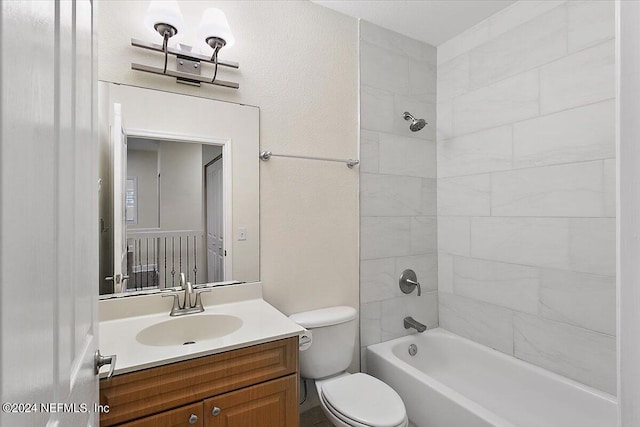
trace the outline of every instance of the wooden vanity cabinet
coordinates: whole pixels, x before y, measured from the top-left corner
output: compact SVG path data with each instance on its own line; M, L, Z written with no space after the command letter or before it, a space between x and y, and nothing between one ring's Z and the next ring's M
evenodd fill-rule
M204 427L286 426L298 425L297 382L296 374L288 376L278 379L211 398L204 401Z
M100 380L100 405L109 405L109 412L101 415L100 426L152 427L196 426L205 427L298 427L299 372L298 367L298 336L267 343L116 376L109 380Z
M172 427L190 426L191 427L204 427L203 403L195 403L197 404L188 405L175 409L162 412L158 414L123 424L119 425L123 427L155 427L159 426Z

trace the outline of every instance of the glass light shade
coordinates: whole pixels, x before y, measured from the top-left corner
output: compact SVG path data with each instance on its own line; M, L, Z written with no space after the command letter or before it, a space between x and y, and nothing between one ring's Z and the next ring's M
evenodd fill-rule
M155 34L159 34L155 28L155 25L160 23L164 24L168 24L176 28L178 33L184 33L184 20L177 1L162 0L164 1L150 1L144 20L144 25Z
M210 37L215 37L223 39L226 43L225 47L229 47L233 45L235 41L224 12L216 8L209 8L204 11L201 22L197 31L198 40L206 44L206 39ZM213 50L209 47L209 51Z

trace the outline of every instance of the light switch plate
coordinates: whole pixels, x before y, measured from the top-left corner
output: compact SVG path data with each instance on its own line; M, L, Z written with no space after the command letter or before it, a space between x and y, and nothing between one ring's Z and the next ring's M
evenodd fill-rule
M238 241L245 241L247 238L247 229L244 227L239 227L238 230Z

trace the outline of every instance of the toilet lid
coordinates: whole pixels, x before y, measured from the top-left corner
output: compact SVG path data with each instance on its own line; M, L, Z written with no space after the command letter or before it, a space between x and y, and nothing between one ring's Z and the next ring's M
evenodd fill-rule
M404 404L401 398L390 386L371 376L361 373L351 374L328 382L322 386L322 394L324 398L335 410L350 419L366 425L380 427L396 427L402 425L406 417L406 412Z

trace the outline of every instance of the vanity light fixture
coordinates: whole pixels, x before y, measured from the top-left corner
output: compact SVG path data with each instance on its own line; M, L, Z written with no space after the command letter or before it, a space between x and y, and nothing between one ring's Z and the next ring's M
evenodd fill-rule
M225 15L220 9L213 8L209 8L204 11L201 22L198 28L197 35L200 40L204 40L209 47L213 50L211 59L214 63L215 68L212 82L215 81L218 67L218 54L221 49L226 46L230 47L234 44L235 40L231 31Z
M131 38L131 45L137 47L164 53L164 68L159 68L136 63L131 64L132 69L176 78L177 82L196 86L205 83L237 89L240 87L238 83L220 80L216 79L219 66L238 69L240 65L236 62L219 60L218 55L222 48L232 46L235 41L224 12L215 8L209 8L204 11L200 24L197 31L197 35L203 46L210 51L211 55L204 55L192 52L192 47L180 44L178 49L167 46L170 38L184 33L184 21L178 5L177 1L151 1L147 10L144 22L145 26L153 32L159 33L163 40L163 45L147 42ZM201 66L203 62L214 64L213 78L201 76ZM169 54L176 56L176 71L167 68Z

